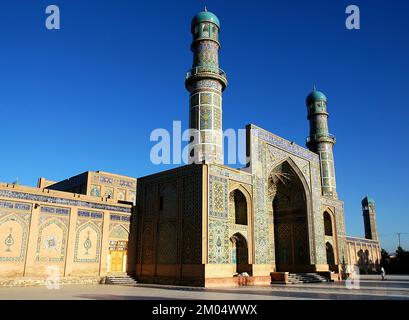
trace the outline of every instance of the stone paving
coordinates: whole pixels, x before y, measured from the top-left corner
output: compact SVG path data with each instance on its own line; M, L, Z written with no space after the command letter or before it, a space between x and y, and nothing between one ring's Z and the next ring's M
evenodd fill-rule
M376 299L381 300L387 299L398 300L409 300L409 276L387 276L387 281L381 281L378 276L361 276L359 283L359 288L349 289L344 282L309 284L299 284L289 285L275 284L270 286L256 287L224 288L216 288L210 289L139 284L135 286L101 285L65 285L57 289L48 289L44 286L0 288L0 299L7 300L146 300L150 299L159 300L175 299L180 300L274 300L303 299L368 300Z

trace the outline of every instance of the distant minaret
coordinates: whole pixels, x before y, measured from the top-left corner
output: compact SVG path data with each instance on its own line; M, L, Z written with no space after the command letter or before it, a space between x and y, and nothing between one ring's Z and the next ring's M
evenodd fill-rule
M378 237L375 218L376 214L375 209L375 201L367 196L361 202L362 206L364 222L365 232L365 238L368 239L374 240L378 241Z
M191 48L194 56L192 69L187 74L185 82L185 86L190 93L190 122L189 127L194 133L194 148L190 154L191 160L198 162L210 162L223 164L224 160L222 129L222 93L227 85L226 74L219 68L218 55L220 46L219 41L220 22L216 15L210 12L205 7L205 11L200 12L192 19L191 26L191 30L193 37Z
M337 198L335 173L333 151L333 146L335 143L335 137L329 133L328 126L327 99L325 95L321 92L316 90L315 85L313 91L307 96L306 103L308 111L308 118L310 125L310 135L307 139L307 147L313 152L319 154L320 163L322 192L324 196L329 196L335 198Z

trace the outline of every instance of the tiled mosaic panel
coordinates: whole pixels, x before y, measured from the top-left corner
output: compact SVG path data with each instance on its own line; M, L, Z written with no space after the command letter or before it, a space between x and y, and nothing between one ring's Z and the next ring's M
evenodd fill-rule
M117 192L117 199L123 201L125 200L126 191L122 189L118 189Z
M261 128L252 125L251 135L255 138L266 142L271 145L278 147L289 153L300 157L310 161L319 161L318 155L292 142L275 135Z
M338 253L340 260L344 259L345 263L348 263L347 244L346 238L345 223L343 204L343 201L322 197L322 204L328 206L333 207L335 211L336 223L336 233L338 237Z
M111 187L105 187L104 197L107 198L111 198L111 200L114 196L114 189Z
M100 220L79 219L77 221L76 236L75 240L74 257L74 262L91 263L98 263L100 258L101 247L102 229L102 221Z
M28 236L28 230L31 217L29 213L6 213L0 211L0 233L2 237L0 245L0 262L23 262L27 246Z
M228 181L227 179L215 176L209 176L209 215L215 217L224 219L228 219Z
M96 209L130 213L132 208L125 207L121 207L112 205L108 205L78 200L75 200L42 195L26 193L22 192L6 190L0 190L0 197L4 197L9 198L23 200L35 201L49 203L61 205L74 206Z
M188 89L192 92L199 89L210 89L214 90L218 92L221 92L222 88L222 86L220 83L220 82L212 80L198 80L198 81L191 83Z
M315 236L310 240L314 240L314 245L312 255L313 261L317 264L326 264L327 261L326 256L326 250L324 238L325 233L324 228L324 223L323 216L321 208L321 196L322 192L321 189L320 174L319 163L313 162L311 163L312 191L312 196L313 222L313 226L310 226L310 231Z
M129 225L125 225L120 223L112 223L111 221L110 225L110 229L109 236L111 238L124 240L128 241L129 235Z
M190 98L190 128L198 130L200 131L194 135L194 145L198 144L195 148L195 155L197 160L201 161L205 159L209 161L213 160L217 163L221 163L223 158L222 145L222 120L221 97L221 92L214 92L205 88L194 92ZM214 80L207 80L209 81L218 82Z
M210 164L209 169L210 174L212 174L221 176L231 179L229 180L234 180L240 182L250 185L252 184L252 175L248 173L243 171L244 172L239 173L234 170L229 170L229 168L223 167L216 165L211 165Z
M229 248L230 242L229 237L228 222L223 220L209 218L208 231L208 263L213 264L211 263L220 264L225 264L229 263Z
M120 187L125 188L136 189L136 182L132 180L129 180L121 178L117 178L99 173L92 173L92 177L91 178L92 182L99 184L107 185L111 185L115 187Z
M219 45L212 41L200 41L194 48L194 53L193 68L198 66L205 67L214 68L218 68L219 64L218 61L218 57Z
M251 146L252 168L256 175L256 183L254 200L255 202L255 224L262 223L267 216L271 205L269 200L264 202L264 208L262 198L267 199L263 195L268 189L266 185L267 177L272 167L281 160L285 158L290 158L305 178L308 185L311 185L312 211L308 218L308 225L310 237L309 241L310 247L310 257L312 263L325 264L326 258L325 244L323 240L318 240L323 238L324 233L321 213L320 206L320 198L321 192L318 156L283 139L266 132L261 129L263 134L258 133L255 135L252 131ZM256 227L255 237L256 251L256 263L262 263L269 260L264 250L265 242L269 241L271 260L274 260L274 245L270 230L270 239L265 241L267 235L263 235ZM265 150L265 140L269 145L269 151ZM261 141L256 137L260 137L264 140ZM267 229L271 230L271 226Z
M90 195L96 197L100 197L101 195L101 187L97 185L91 185L91 190Z
M29 204L11 201L0 201L0 233L1 237L0 242L0 262L24 262L24 259L27 248L28 237L28 233L31 217L31 204Z
M200 109L200 128L204 130L209 129L213 129L212 126L212 121L213 123L212 116L212 107L208 106L201 106ZM204 143L208 141L208 140L202 141L204 140L200 140ZM210 139L210 143L212 143L211 141Z
M264 145L260 143L257 149L257 164L254 192L254 222L256 227L254 231L255 241L255 264L267 264L276 259L271 255L275 252L271 249L273 245L273 238L271 238L269 233L270 227L273 222L272 216L269 216L269 211L267 208L271 205L267 193L266 159L266 155Z
M39 231L37 239L35 262L52 262L54 263L63 262L65 261L69 224L69 216L70 210L67 208L62 208L46 206L42 206L40 210L41 212L39 220Z

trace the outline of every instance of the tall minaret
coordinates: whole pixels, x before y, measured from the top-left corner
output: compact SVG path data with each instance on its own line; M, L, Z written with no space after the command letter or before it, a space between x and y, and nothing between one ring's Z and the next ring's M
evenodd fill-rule
M193 149L190 153L190 159L197 163L204 161L223 164L224 160L222 128L222 93L227 85L226 75L219 67L218 59L220 22L216 15L210 12L205 7L205 11L200 12L192 19L191 26L191 30L193 37L191 48L194 56L192 69L187 74L185 82L185 86L190 93L190 124L191 134L194 138Z
M375 201L367 196L361 202L362 206L364 222L365 232L365 238L367 239L378 240L377 230L376 226L375 215L376 215L375 208Z
M335 137L329 133L328 126L327 100L325 95L321 92L316 90L315 85L313 91L308 96L306 100L307 110L308 108L308 118L310 125L310 135L307 139L307 147L313 152L319 154L320 163L322 192L324 196L329 196L337 199L335 173L333 151L333 146L335 143Z

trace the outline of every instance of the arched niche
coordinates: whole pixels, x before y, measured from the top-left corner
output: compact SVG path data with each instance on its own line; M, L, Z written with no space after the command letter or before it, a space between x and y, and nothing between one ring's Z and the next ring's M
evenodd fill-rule
M268 187L272 208L274 224L276 271L290 271L305 270L305 266L311 265L310 248L309 225L311 210L310 192L307 184L299 169L292 160L288 158L275 166L270 173L268 183Z

